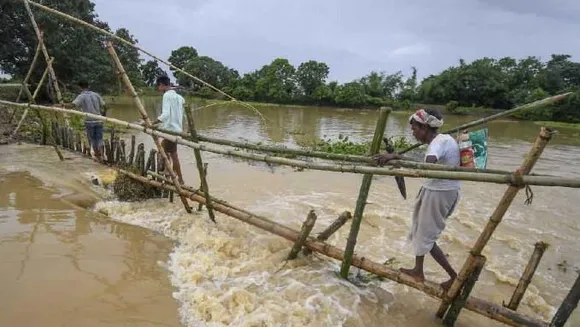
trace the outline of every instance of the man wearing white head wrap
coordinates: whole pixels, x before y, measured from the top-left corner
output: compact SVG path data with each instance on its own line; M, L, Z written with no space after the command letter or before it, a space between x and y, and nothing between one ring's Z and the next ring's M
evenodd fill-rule
M450 279L440 285L445 289L450 287L457 275L442 251L436 243L446 225L447 218L453 213L459 198L460 182L455 180L428 179L418 193L412 218L412 226L408 236L413 246L415 254L415 267L411 269L400 268L401 272L411 276L416 280L421 282L425 279L423 270L424 258L425 254L430 253L436 261L449 275ZM460 151L456 140L448 134L440 134L437 129L443 125L442 115L437 111L430 109L420 109L410 116L409 121L415 138L419 141L428 145L425 157L425 163L436 163L454 167L460 166ZM397 154L382 154L375 157L379 165L383 165L390 160L402 158Z

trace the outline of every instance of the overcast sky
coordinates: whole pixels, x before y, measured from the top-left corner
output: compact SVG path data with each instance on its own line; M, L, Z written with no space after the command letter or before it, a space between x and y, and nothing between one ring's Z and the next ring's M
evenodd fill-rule
M213 0L94 0L100 18L109 23L112 28L127 27L143 47L164 58L168 58L172 50L184 45L192 45L202 55L208 55L243 73L259 68L277 57L286 57L297 67L301 62L312 59L326 62L330 68L330 79L345 82L362 76L373 70L392 72L400 70L408 74L411 66L416 66L420 77L439 72L462 58L469 61L485 56L496 57L509 56L521 58L531 55L547 59L553 53L564 53L572 55L574 60L580 60L580 0L409 0L405 1L385 0Z

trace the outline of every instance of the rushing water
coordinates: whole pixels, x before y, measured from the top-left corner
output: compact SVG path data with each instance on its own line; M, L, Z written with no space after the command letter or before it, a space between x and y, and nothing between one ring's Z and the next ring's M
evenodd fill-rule
M159 320L173 327L170 319L162 320L172 308L166 299L172 292L177 304L174 315L188 326L438 326L434 317L438 302L410 288L388 281L371 280L352 284L337 277L340 262L318 255L285 263L284 259L291 246L290 242L218 213L216 225L210 222L205 212L187 215L178 200L170 204L165 198L136 203L120 203L88 183L90 174L107 173L85 159L76 158L63 164L52 161L42 164L25 159L52 155L52 149L23 146L0 147L0 167L6 171L0 194L0 252L13 263L12 275L1 274L2 289L10 285L10 296L0 292L0 325L4 326L4 312L16 293L24 299L33 298L33 291L43 295L54 291L53 279L58 278L62 289L74 259L73 250L86 245L85 260L92 261L97 270L89 278L97 280L112 278L121 282L73 289L62 296L62 301L75 302L77 297L85 297L80 308L91 307L91 316L82 315L73 309L50 309L37 302L35 309L48 315L72 310L81 324L102 319L110 309L120 326L123 317L139 319L152 325ZM550 244L519 310L549 321L575 279L580 251L578 245L580 229L576 214L580 208L580 191L574 189L534 187L533 205L524 206L525 194L521 191L483 253L489 260L472 294L496 303L508 301L537 241L544 241ZM272 167L259 163L250 163L204 152L203 160L209 163L208 181L211 193L234 204L298 229L311 208L319 215L314 232L320 231L345 210L353 211L362 176L316 171L297 172L288 167ZM223 138L288 144L343 134L358 140L371 139L378 112L312 108L260 107L264 120L250 110L232 106L214 106L194 111L199 133ZM373 182L356 249L357 254L378 262L394 258L396 267L412 265L414 258L405 241L414 197L422 182L418 179L407 179L408 200L403 200L392 177L376 177ZM75 240L67 243L57 236L44 242L64 243L52 250L53 256L67 258L65 263L37 260L33 282L20 282L25 289L14 287L27 245L35 227L18 217L50 205L41 203L31 206L11 199L39 192L48 196L47 188L31 177L13 171L27 171L42 180L59 185L65 175L89 189L100 199L92 212L76 209L44 210L42 216ZM454 267L459 268L507 186L463 182L461 200L440 242ZM539 131L539 126L529 122L505 121L489 123L489 168L516 169ZM580 153L578 133L562 129L545 151L534 172L578 178ZM193 154L189 149L179 146L182 167L187 185L199 185ZM405 114L392 113L387 125L387 135L410 135ZM459 318L457 326L493 326L498 324L465 310ZM131 121L140 117L133 107L115 106L110 115ZM444 280L445 274L429 257L426 261L427 279ZM344 249L349 229L348 224L328 241ZM119 297L106 306L101 297L86 295L100 288ZM445 125L451 127L474 118L466 117L447 117ZM149 149L153 146L150 136L138 134L136 139ZM159 306L148 306L136 300L137 295L159 302ZM10 322L27 319L21 311L11 310ZM167 249L167 241L146 230L157 232L176 242L172 248ZM580 326L580 312L576 312L568 326ZM44 275L49 263L62 273ZM92 227L88 240L78 222ZM129 230L121 236L104 230L122 228ZM157 108L158 102L147 102L149 108ZM41 248L47 258L51 250ZM359 274L358 268L351 268L353 275ZM140 226L146 229L134 228L123 223Z

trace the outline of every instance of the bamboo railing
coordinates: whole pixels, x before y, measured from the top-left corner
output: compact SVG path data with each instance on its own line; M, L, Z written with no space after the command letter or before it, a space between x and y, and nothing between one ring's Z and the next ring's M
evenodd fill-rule
M139 144L135 154L135 136L131 137L131 148L129 156L125 156L125 142L112 134L110 140L105 140L107 158L105 164L111 165L120 173L156 189L156 196L169 197L170 202L174 192L181 198L186 211L191 212L187 198L207 207L209 218L215 222L213 211L235 218L294 242L287 259L317 252L342 262L341 275L347 279L350 266L354 266L380 276L419 290L428 295L442 300L438 315L445 325L453 326L463 308L470 310L511 326L563 326L580 299L580 277L575 283L551 323L517 312L517 307L533 275L541 257L541 253L534 253L508 305L495 304L469 295L486 261L481 254L519 190L525 186L533 185L580 188L580 179L531 174L531 170L552 136L551 129L542 128L536 142L519 169L514 172L489 169L450 168L445 166L399 160L391 162L387 167L376 167L372 158L364 156L351 156L216 139L197 134L190 111L188 113L189 133L171 133L153 127L144 107L137 95L116 54L111 41L107 41L107 47L121 80L125 85L144 121L143 125L135 124L112 118L56 107L36 105L27 87L23 87L31 102L27 104L0 100L0 107L50 112L83 116L121 126L150 135L157 149L152 149L146 164L144 144ZM494 183L508 185L506 192L468 256L457 278L449 290L443 290L440 285L430 281L418 282L412 277L363 257L353 254L373 175L444 179ZM309 236L316 223L316 214L312 210L308 215L301 232L249 212L210 195L206 178L207 168L200 158L203 151L250 160L323 171L364 174L352 221L348 241L344 251L326 243L326 239L349 220L351 213L345 212L316 238ZM92 29L115 40L131 46L237 102L237 100L213 86L111 33L81 20L30 0L22 0L39 41L38 51L44 55L47 65L46 71L54 87L59 103L63 106L62 98L48 52L42 41L42 34L34 18L30 5ZM199 190L179 184L164 150L159 143L158 137L170 140L194 150L201 185ZM90 151L79 132L75 132L69 127L58 127L55 114L51 125L54 144L90 157ZM567 97L571 93L565 93L528 104L460 126L447 132L457 131L510 115L517 111L536 108L555 103ZM377 152L382 139L389 109L380 112L369 155ZM233 147L270 153L291 154L328 160L332 162L310 162L271 155L250 153L226 147ZM169 171L170 179L159 174L162 170L162 164ZM131 165L139 174L124 170ZM263 117L251 104L240 103L254 110ZM416 144L401 153L407 152L421 144ZM159 161L159 165L155 166L155 156Z

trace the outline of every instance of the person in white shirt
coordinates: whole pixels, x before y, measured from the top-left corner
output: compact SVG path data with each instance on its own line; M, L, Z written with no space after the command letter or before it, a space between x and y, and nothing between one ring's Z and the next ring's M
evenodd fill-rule
M429 252L435 260L450 276L449 280L441 284L444 289L448 289L457 276L456 271L452 268L445 255L436 242L446 226L446 220L453 213L459 199L460 182L456 180L434 179L427 179L421 188L417 197L412 218L412 225L409 235L409 239L412 243L415 255L415 267L411 269L400 268L400 272L412 276L417 282L423 282L425 278L423 270L424 256ZM441 134L437 131L443 124L442 115L437 110L429 109L422 109L415 112L409 119L414 136L418 141L428 145L424 158L425 162L441 164L453 167L460 167L460 151L456 140L448 134ZM402 158L396 153L389 154L385 153L374 157L381 166L390 160Z
M162 113L153 123L154 125L161 124L160 128L179 133L181 133L183 126L184 105L185 101L183 97L175 92L176 91L172 89L169 77L165 76L162 76L157 79L156 83L158 91L163 92L162 109ZM177 143L163 138L161 145L171 160L173 169L177 176L180 184L184 184L179 160L177 150Z

